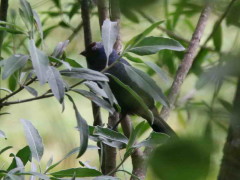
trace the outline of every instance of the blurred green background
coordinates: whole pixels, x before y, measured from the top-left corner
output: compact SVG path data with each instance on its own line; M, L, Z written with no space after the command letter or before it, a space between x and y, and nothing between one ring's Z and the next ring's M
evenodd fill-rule
M22 118L30 120L39 131L43 139L45 147L45 152L43 158L43 162L47 162L52 155L55 162L60 160L65 154L75 147L79 146L79 135L75 128L76 124L75 115L71 104L67 100L65 106L65 110L62 114L62 108L55 98L50 98L6 107L1 111L12 113L1 117L0 122L0 129L4 131L9 139L0 139L0 148L9 145L15 146L0 157L0 166L6 166L10 163L9 152L16 152L26 145L23 128L19 120ZM199 75L193 73L189 74L182 87L175 110L172 112L168 122L179 135L185 137L197 137L202 135L205 130L206 123L210 121L217 123L212 123L212 136L214 143L214 150L211 157L211 170L207 179L216 179L222 155L222 149L225 141L227 125L229 118L229 114L217 100L214 106L214 112L210 114L209 109L205 104L210 105L213 97L214 87L210 85L200 89L196 90L195 86L199 79ZM43 23L43 29L56 25L62 20L68 22L72 27L76 27L81 21L81 17L79 13L70 20L63 15L59 16L49 16L48 12L58 12L52 0L29 0L34 10L38 12ZM121 35L123 44L142 31L151 24L148 21L136 13L140 23L134 23L123 15L121 22ZM166 17L165 1L158 1L144 8L143 11L155 20L167 20L172 18L172 13L176 12L176 8L175 4L182 1L175 0L168 3L168 10L170 15ZM224 22L222 25L222 52L228 52L233 51L239 47L239 31L238 27L232 26L228 26ZM180 17L174 30L175 33L185 38L190 40L193 31L200 13L196 11L193 15L184 15ZM71 29L58 25L60 26L51 31L45 40L44 52L51 54L58 42L66 40L72 33ZM83 34L82 29L74 38L66 49L67 56L79 62L82 66L86 67L86 63L83 56L78 55L84 48ZM72 94L76 102L81 115L86 119L89 124L92 124L93 120L90 101L78 95ZM217 20L227 5L228 1L220 1L223 3L214 6L213 12L207 26L202 42L207 38ZM235 86L234 79L224 83L219 93L218 97L231 103L235 92ZM94 42L101 40L96 7L92 10L94 14L91 19L93 38ZM80 161L86 161L92 166L99 167L97 150L88 150ZM141 59L157 62L166 71L172 79L174 76L164 64L161 55L151 55ZM208 68L217 61L221 55L220 53L209 53L201 67ZM78 160L73 156L67 159L61 164L57 168L61 169L79 166ZM165 90L169 88L171 84L166 84L153 73L153 77L160 86ZM18 100L32 97L28 92L24 91L10 100ZM70 4L75 1L62 1L62 7L63 11L70 11ZM39 90L39 95L48 89L47 85L41 87L36 82L33 87ZM18 10L19 4L17 0L10 0L10 9ZM166 33L160 31L157 29L151 34L158 35L167 37ZM173 64L178 65L180 61L170 50L173 60ZM20 45L16 50L17 53L21 53L27 50ZM104 122L106 123L108 115L106 111L102 109ZM127 169L131 168L130 159L123 166ZM136 66L144 70L148 71L147 67L132 63ZM139 122L144 120L138 117L133 117L134 122ZM7 82L1 80L1 87L7 87ZM5 58L10 55L5 50L2 56ZM16 20L18 24L23 24L18 15ZM16 36L16 44L22 40ZM208 46L212 47L214 43L210 42ZM121 154L120 152L117 159L121 159ZM1 97L6 95L3 91ZM149 171L149 179L151 179L151 174Z

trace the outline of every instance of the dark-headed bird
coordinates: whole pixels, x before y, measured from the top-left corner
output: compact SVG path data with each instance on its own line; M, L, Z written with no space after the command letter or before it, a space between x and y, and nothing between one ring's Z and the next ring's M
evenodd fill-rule
M145 90L137 85L137 83L132 80L127 73L124 66L131 66L127 61L119 56L115 50L113 50L109 57L108 63L109 69L104 72L112 75L119 79L123 83L129 87L142 98L143 101L152 113L153 115L153 121L142 107L132 94L131 94L122 86L110 77L109 85L118 103L121 108L121 118L125 117L126 115L130 115L134 114L140 116L148 121L148 122L154 131L168 134L169 135L175 135L174 131L171 128L159 115L157 110L155 106L155 102L151 95ZM90 69L98 71L102 71L106 68L107 58L102 43L98 42L94 42L87 47L81 54L86 57L87 62ZM119 62L113 65L113 66L110 65L117 61Z

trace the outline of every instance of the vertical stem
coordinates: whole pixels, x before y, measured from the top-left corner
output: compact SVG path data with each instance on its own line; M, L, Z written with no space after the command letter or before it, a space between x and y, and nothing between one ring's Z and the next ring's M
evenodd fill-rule
M7 19L8 4L8 0L1 0L0 11L0 20L2 21L6 21ZM0 56L1 58L2 47L4 36L5 31L0 31ZM2 26L4 26L3 24Z
M117 153L116 148L108 146L109 145L104 145L103 148L103 155L102 172L105 176L106 175L112 172L114 173L110 174L112 176L116 175L114 174L116 173L112 171L116 168L116 157ZM108 128L112 129L112 127L114 127L119 118L119 115L116 111L113 115L109 115L108 124Z
M85 47L88 47L92 42L91 26L90 21L90 13L89 0L79 0L79 2L81 5L81 11L84 34L84 37ZM100 125L101 127L102 123L101 114L100 109L96 104L92 102L92 106L94 121L93 125Z
M115 43L114 48L119 54L122 48L121 38L120 31L120 18L121 14L120 11L119 0L110 0L110 16L112 21L114 21L118 22L119 33L117 39Z
M240 175L239 171L240 167L240 76L238 79L237 89L236 87L236 93L233 104L233 112L232 117L230 121L230 125L229 127L227 139L224 148L224 153L220 170L218 180L221 180L240 179Z
M209 4L207 4L204 8L199 19L197 26L193 35L189 46L181 64L180 65L177 72L173 83L170 90L168 97L170 105L170 108L166 107L163 107L161 111L160 116L165 120L167 120L169 116L170 112L174 105L177 97L179 93L184 80L188 73L191 67L198 48L199 46L200 41L206 26L210 13L211 9Z
M105 19L109 18L109 1L107 0L97 0L98 12L99 17L99 21L100 29L102 28L103 23Z

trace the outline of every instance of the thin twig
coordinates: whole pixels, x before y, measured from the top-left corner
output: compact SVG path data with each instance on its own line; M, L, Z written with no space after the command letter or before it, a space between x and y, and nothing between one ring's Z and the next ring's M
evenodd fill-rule
M20 86L17 90L13 92L1 99L0 98L0 103L4 102L5 101L11 97L17 94L23 90L24 88L24 86ZM36 77L32 79L26 84L24 85L27 86L33 83L37 78Z
M193 35L192 38L191 42L183 59L183 60L178 69L173 83L168 96L170 107L163 107L161 111L160 116L165 120L167 120L169 116L170 112L174 105L179 92L184 80L190 69L192 65L198 47L206 25L208 19L210 14L211 8L209 4L207 4L204 8L199 19L197 26Z

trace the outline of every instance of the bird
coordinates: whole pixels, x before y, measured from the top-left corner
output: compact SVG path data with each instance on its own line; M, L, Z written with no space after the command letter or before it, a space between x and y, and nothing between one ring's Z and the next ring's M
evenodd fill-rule
M143 101L152 113L154 120L148 116L139 103L132 96L129 92L120 85L110 76L109 80L109 84L110 88L116 99L118 103L121 108L121 115L122 119L127 115L137 115L147 120L150 125L155 132L164 133L170 136L176 136L176 134L173 130L160 116L156 107L155 106L155 102L151 95L145 90L137 85L129 76L125 70L124 65L131 66L125 59L120 57L118 53L114 49L110 55L108 60L105 52L103 44L100 42L93 42L82 52L80 54L86 57L87 64L90 69L101 72L108 66L111 66L104 72L107 76L109 74L115 77L119 80L124 84L132 89L135 93L141 97ZM108 61L108 65L106 64Z

